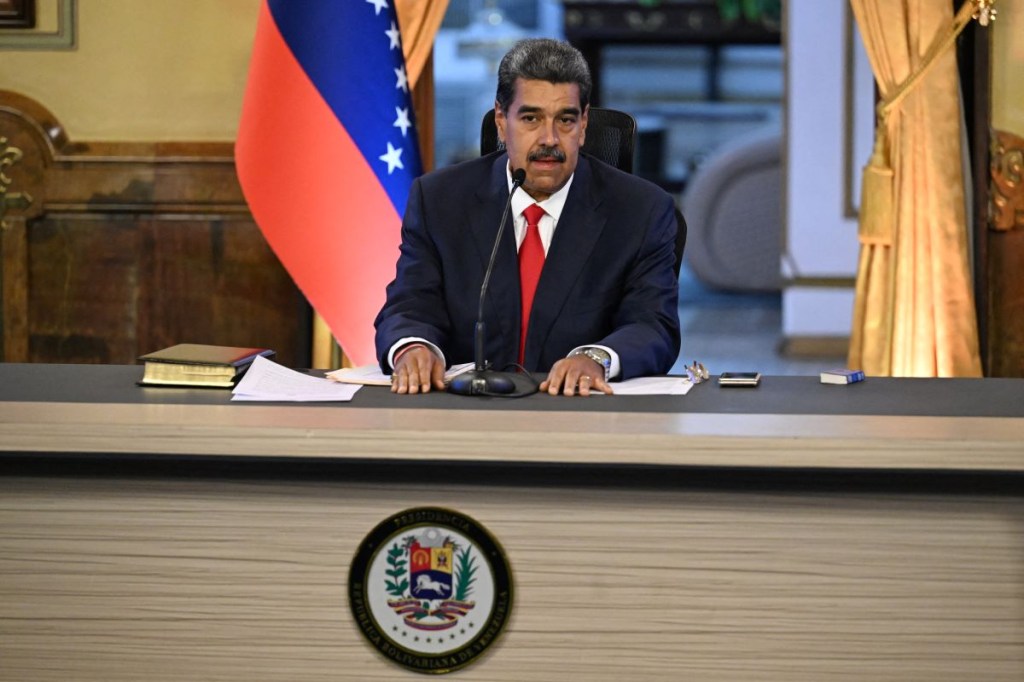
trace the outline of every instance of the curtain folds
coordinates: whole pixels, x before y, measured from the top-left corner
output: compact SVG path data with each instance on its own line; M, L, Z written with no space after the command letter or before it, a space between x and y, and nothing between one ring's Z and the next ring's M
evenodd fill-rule
M403 53L406 61L406 71L411 85L415 87L432 50L435 36L441 25L449 0L396 0L395 6L402 38Z
M848 365L875 376L982 376L970 270L961 142L962 138L959 80L954 49L945 48L932 66L902 97L898 104L878 119L876 154L889 167L883 170L873 161L866 171L861 211L860 254ZM894 98L951 29L953 18L951 3L934 0L850 0L883 101ZM891 211L880 230L869 206L889 203L889 198L872 195L891 191Z

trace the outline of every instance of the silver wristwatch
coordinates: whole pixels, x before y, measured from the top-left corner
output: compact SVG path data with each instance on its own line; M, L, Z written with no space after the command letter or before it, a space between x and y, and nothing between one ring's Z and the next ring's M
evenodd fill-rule
M596 362L604 369L604 381L608 382L610 376L611 364L611 355L603 349L596 347L585 347L571 352L569 356L584 355Z

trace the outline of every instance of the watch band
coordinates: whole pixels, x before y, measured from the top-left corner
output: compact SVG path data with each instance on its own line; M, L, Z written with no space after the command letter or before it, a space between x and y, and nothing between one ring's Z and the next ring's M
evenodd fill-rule
M611 361L611 357L609 353L601 348L593 347L585 347L570 353L569 358L580 354L585 355L603 368L604 374L604 381L607 383L610 377Z

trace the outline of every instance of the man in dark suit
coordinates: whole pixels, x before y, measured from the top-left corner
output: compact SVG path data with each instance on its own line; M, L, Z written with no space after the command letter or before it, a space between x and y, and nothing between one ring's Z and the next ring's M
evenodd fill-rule
M388 287L387 300L377 318L376 346L382 369L393 372L393 392L414 393L443 388L444 365L472 361L480 288L516 168L527 171L523 189L512 196L514 229L504 232L483 309L486 328L485 355L498 370L516 363L531 371L549 371L540 388L552 394L587 395L592 391L613 392L608 380L666 373L678 355L679 333L674 247L676 224L672 198L652 184L578 153L585 137L591 80L583 55L564 42L537 38L519 42L501 61L495 110L498 133L507 150L427 174L414 182L405 214L396 278ZM527 265L533 252L543 265Z

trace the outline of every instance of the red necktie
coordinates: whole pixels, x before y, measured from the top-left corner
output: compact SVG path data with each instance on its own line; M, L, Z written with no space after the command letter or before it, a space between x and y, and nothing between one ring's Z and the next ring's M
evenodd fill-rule
M528 322L534 296L545 259L545 255L542 242L540 237L538 223L545 212L538 204L532 204L522 212L527 221L527 232L519 250L519 262L522 306L521 311L521 335L519 351L519 364L523 365Z

